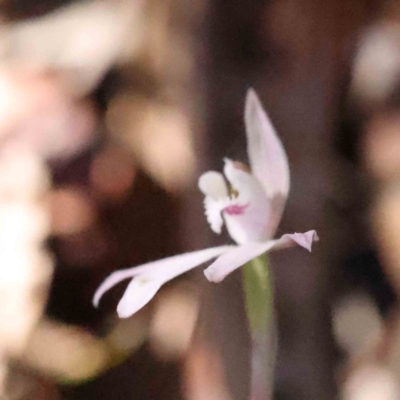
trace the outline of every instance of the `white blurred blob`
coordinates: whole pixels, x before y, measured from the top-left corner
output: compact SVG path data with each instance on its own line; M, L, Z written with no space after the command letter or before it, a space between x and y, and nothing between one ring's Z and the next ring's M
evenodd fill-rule
M39 69L53 69L64 73L70 88L77 94L82 95L91 90L98 82L106 71L115 61L123 49L127 39L133 47L132 41L138 46L141 39L139 24L142 0L104 1L87 1L66 6L42 17L14 24L8 29L7 36L9 45L4 56L6 60L26 63ZM131 26L137 26L134 32L130 32Z
M2 306L0 310L0 318L3 322L0 328L0 338L8 353L15 354L19 354L24 347L32 328L41 314L43 305L46 299L46 294L45 289L49 280L52 270L52 260L39 252L36 253L32 250L25 250L22 254L16 255L11 251L3 253L1 257L1 262L2 266L0 276L0 302Z
M49 181L48 174L39 158L22 148L3 147L0 152L0 264L0 319L2 323L0 327L0 352L16 355L22 351L33 327L41 313L46 296L46 287L52 272L52 263L48 255L42 248L43 242L48 233L49 224L44 195Z
M165 189L173 192L181 190L189 185L193 178L196 164L193 146L193 134L188 116L178 106L167 106L162 104L141 102L140 100L122 96L109 106L108 122L112 131L120 133L129 132L135 132L135 134L125 135L128 142L134 154L143 168ZM140 113L133 111L135 103Z
M15 139L17 141L21 140L28 144L44 158L48 160L60 160L67 159L78 153L87 147L91 142L95 124L94 114L91 106L87 103L73 103L71 99L65 98L55 99L54 104L44 104L40 107L33 109L31 114L24 120L20 121Z
M352 90L357 100L364 102L370 102L375 103L384 100L391 92L399 78L400 72L400 26L396 23L391 23L387 22L377 25L365 32L360 44L354 65L352 86Z
M44 72L36 72L29 67L15 66L11 68L2 66L0 70L0 136L3 140L7 140L7 144L21 147L21 142L46 160L60 160L68 158L83 150L91 142L95 125L95 113L89 101L85 100L79 101L66 90L62 81L58 75Z
M187 350L190 344L197 320L199 308L199 303L196 291L192 288L189 290L174 288L175 289L163 291L157 300L157 305L150 328L149 336L150 344L156 355L163 359L171 360L172 359L177 359L183 356Z
M333 315L333 326L335 337L340 346L350 354L356 353L362 348L366 341L373 342L380 336L382 329L382 322L377 309L370 297L362 293L347 295L334 306Z
M109 364L110 354L107 347L104 342L87 332L81 328L69 325L64 325L53 321L43 320L38 325L34 331L28 343L27 349L23 357L23 361L27 364L50 376L55 377L64 382L73 382L85 380L95 376Z
M21 107L21 98L20 93L17 89L16 91L15 82L10 78L9 74L2 70L0 70L0 135L8 131L13 122L18 118L19 111Z
M381 366L372 364L363 366L354 371L345 384L343 391L343 400L399 400L400 397L399 386L395 376L387 369Z
M194 170L194 155L191 140L191 133L188 119L177 109L154 110L154 112L148 115L142 130L137 137L141 143L138 148L141 154L141 158L144 164L156 179L160 181L164 187L172 191L186 186L193 176ZM166 151L166 143L168 143L168 151Z

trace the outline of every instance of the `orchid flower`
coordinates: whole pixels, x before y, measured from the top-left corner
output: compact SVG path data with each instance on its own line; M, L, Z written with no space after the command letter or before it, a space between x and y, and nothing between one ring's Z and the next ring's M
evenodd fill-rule
M117 307L119 318L127 318L139 310L151 300L164 283L210 260L217 258L204 272L210 282L220 282L229 274L246 263L266 252L299 245L311 252L312 242L319 240L314 230L303 233L286 234L278 239L273 238L283 213L290 186L289 168L285 151L254 90L250 89L247 94L245 108L245 123L247 138L247 147L251 170L242 164L225 159L224 174L213 171L206 172L199 178L199 187L205 196L205 213L212 230L219 234L224 224L236 245L230 245L215 247L167 258L128 269L114 272L99 286L92 301L96 307L102 295L112 287L124 279L132 278Z

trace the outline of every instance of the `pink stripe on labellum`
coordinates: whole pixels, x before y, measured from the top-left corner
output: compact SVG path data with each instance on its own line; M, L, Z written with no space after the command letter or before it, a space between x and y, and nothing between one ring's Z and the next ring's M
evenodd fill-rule
M240 205L234 204L236 205L230 205L222 210L230 215L243 215L246 209L249 205L249 203L248 203L244 205Z

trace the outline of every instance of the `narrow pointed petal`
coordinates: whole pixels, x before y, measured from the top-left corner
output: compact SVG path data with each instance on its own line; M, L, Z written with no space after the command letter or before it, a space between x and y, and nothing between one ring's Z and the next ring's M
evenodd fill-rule
M288 195L290 184L289 168L288 163L287 156L280 140L277 135L275 130L264 109L255 91L251 88L247 94L245 108L245 122L247 137L248 152L251 168L253 173L263 186L271 199L278 198L284 204ZM283 212L283 207L281 204L278 211Z
M141 274L142 277L147 278L161 277L164 283L196 267L236 247L229 245L223 246L215 247L183 254L156 261L152 263L155 266L152 266L153 271Z
M237 167L235 163L229 159L225 159L224 173L230 183L238 193L238 196L232 198L230 204L224 209L223 214L229 234L238 244L243 244L249 242L265 242L273 236L275 226L273 224L274 221L271 208L271 203L259 181L252 175L242 169Z
M100 285L95 294L93 300L93 304L97 307L100 300L104 293L123 280L128 278L135 277L139 278L143 281L157 281L161 285L177 276L186 272L194 268L211 259L216 257L232 248L232 246L221 246L183 254L155 261L128 269L114 272Z
M222 281L225 277L235 270L254 258L266 252L273 250L277 250L299 245L311 252L312 241L319 241L316 231L312 230L304 233L285 234L279 239L261 243L247 243L237 247L222 255L204 271L204 273L209 281L218 283Z
M131 316L142 308L153 298L160 288L164 282L157 280L146 280L138 277L133 279L132 279L118 304L117 309L118 316L121 318L127 318Z

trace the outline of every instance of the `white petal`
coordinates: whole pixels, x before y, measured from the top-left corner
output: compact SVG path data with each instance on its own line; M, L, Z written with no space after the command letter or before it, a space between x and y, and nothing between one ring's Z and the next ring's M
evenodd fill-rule
M93 301L94 306L97 306L103 294L117 284L123 280L132 277L136 277L146 281L158 281L160 285L189 270L196 267L205 262L229 250L233 246L221 246L183 254L155 261L128 269L114 272L103 282L97 290L94 296Z
M152 263L151 272L149 267L146 268L149 270L140 275L146 278L155 278L160 279L160 275L164 283L208 261L230 250L235 246L223 246L215 247L183 254L156 261Z
M206 196L204 202L206 218L211 228L215 233L220 234L222 227L223 223L223 219L221 213L224 208L229 204L229 198L216 200L210 197Z
M262 243L247 243L237 247L222 255L203 272L209 281L217 283L221 282L225 277L238 268L242 266L254 258L266 252L276 244L276 240Z
M250 174L235 166L235 164L231 161L226 158L225 163L224 172L227 178L234 188L238 193L238 197L231 200L230 206L226 207L223 213L228 231L233 240L239 244L243 244L249 242L264 242L272 237L275 229L274 220L271 214L271 204L262 187L258 181ZM234 211L240 210L240 208L244 209L242 213Z
M311 246L313 241L318 241L319 239L315 231L313 230L305 233L285 234L279 239L261 243L247 243L233 249L222 255L204 271L204 273L209 281L219 283L228 275L236 269L242 266L254 258L268 251L277 250L294 246L297 244L311 251Z
M276 133L274 128L262 106L260 101L255 91L251 88L247 93L245 109L245 120L247 139L248 153L252 170L253 173L263 186L271 199L278 198L279 204L275 199L274 203L278 206L276 211L282 213L289 190L290 184L289 168L286 154L281 142Z
M136 266L128 269L116 271L106 278L96 291L93 298L93 306L98 307L99 302L104 293L120 282L126 279L131 278L141 272L136 270Z
M121 318L127 318L131 316L138 311L148 303L154 296L160 288L164 282L156 280L146 280L139 277L135 277L129 284L125 291L123 296L118 304L117 309L118 316Z
M201 175L199 179L198 184L199 188L205 196L210 197L215 200L217 199L224 198L228 197L228 190L227 185L223 176L220 172L210 171Z
M291 247L296 245L296 244L307 249L310 253L312 249L312 243L320 240L315 230L311 230L304 233L285 234L278 240L276 242L274 249L275 250Z
M211 228L215 233L220 234L223 223L221 213L223 209L229 201L227 185L223 176L221 173L213 171L209 171L200 176L198 183L198 185L203 194L206 196L204 202L206 218Z

